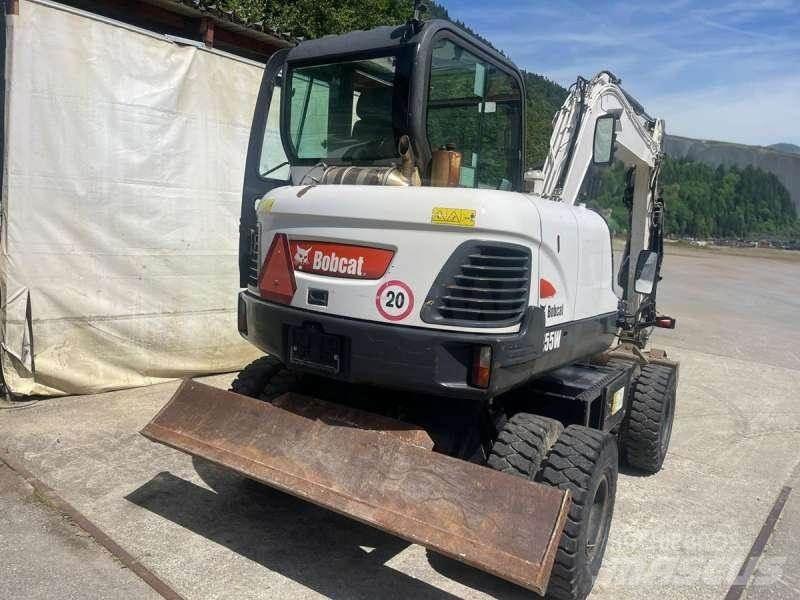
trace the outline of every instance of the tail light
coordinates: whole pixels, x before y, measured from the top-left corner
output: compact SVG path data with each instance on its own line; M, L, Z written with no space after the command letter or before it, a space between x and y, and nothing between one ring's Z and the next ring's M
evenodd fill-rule
M674 329L677 321L673 318L668 316L658 316L655 320L655 326L661 328L670 329Z
M263 264L258 285L262 298L284 304L290 304L296 290L296 284L288 240L285 234L280 233L275 235Z
M474 350L472 369L472 385L481 388L488 388L491 374L491 366L492 350L491 346L477 346Z

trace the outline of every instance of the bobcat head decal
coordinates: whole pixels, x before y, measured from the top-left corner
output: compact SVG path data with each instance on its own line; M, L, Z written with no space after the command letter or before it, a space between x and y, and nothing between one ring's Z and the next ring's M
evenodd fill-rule
M295 268L302 270L303 266L309 264L309 254L313 247L303 248L298 245L294 254L293 259L294 264Z

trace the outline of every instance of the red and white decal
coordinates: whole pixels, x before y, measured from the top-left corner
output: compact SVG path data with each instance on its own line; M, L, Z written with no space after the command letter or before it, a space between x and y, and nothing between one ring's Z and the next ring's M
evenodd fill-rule
M410 315L414 306L414 295L410 287L404 282L397 280L391 280L384 283L377 291L375 299L376 307L381 316L390 321L399 321L404 319Z
M394 255L392 250L362 246L318 241L290 240L290 248L294 270L304 272L343 278L376 279L383 277Z

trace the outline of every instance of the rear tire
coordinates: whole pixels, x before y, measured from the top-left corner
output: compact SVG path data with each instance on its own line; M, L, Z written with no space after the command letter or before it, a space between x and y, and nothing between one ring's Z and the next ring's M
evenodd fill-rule
M569 490L572 495L572 503L558 548L547 592L546 598L554 600L583 600L590 593L599 570L607 543L614 506L618 472L618 452L616 440L612 435L577 425L571 425L564 430L544 460L537 480L563 490Z
M495 470L531 479L537 474L544 458L563 430L563 425L557 420L529 413L519 412L506 421L493 445L486 464Z
M299 384L297 376L286 368L282 362L273 356L265 355L255 360L243 368L231 384L229 391L268 402L286 392L299 390ZM247 488L255 490L262 490L270 487L256 480L245 477L242 482ZM200 471L196 464L196 470Z
M284 393L291 391L299 391L300 383L297 375L287 369L283 363L275 357L267 355L259 358L247 365L231 383L230 391L254 398L269 401Z
M623 423L620 436L622 453L626 461L630 466L649 474L657 473L661 469L669 446L675 410L677 373L675 368L665 365L649 364L643 366L639 377L634 381L631 391L632 396L630 409Z

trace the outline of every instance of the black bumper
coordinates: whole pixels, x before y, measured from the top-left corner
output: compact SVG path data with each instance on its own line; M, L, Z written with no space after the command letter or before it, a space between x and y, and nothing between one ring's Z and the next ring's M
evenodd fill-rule
M288 327L315 323L326 334L341 336L344 341L344 355L340 374L327 376L350 382L379 385L439 395L467 398L490 398L529 380L535 372L549 366L536 361L542 354L544 331L544 314L540 308L531 307L526 314L519 332L511 334L486 334L464 333L372 322L308 311L266 301L244 290L239 296L239 330L243 337L261 350L287 361ZM492 372L488 390L469 385L474 347L480 345L492 346Z

